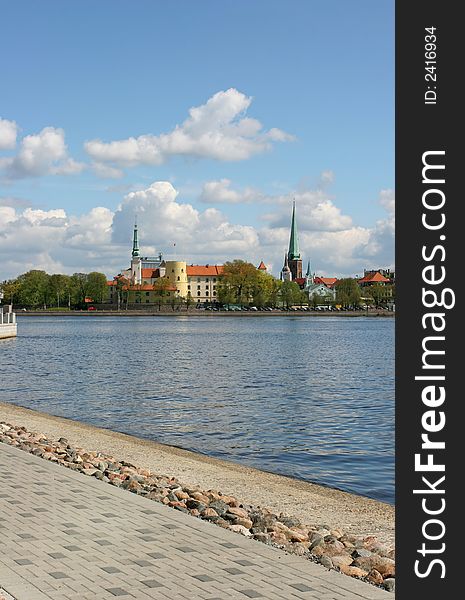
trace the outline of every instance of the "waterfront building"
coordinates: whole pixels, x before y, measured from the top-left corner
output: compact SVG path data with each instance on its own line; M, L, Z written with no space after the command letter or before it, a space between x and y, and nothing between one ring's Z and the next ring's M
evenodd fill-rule
M378 271L365 271L364 277L358 280L358 284L362 287L377 285L381 285L383 286L391 284L391 280L383 275Z
M163 262L163 256L161 252L156 257L142 257L140 253L138 237L138 229L137 224L135 222L133 234L133 243L130 268L122 273L124 277L128 278L133 285L142 285L144 281L148 284L148 280L164 276L165 274Z
M217 287L223 275L224 268L223 265L192 265L187 265L187 293L189 293L193 301L198 304L203 303L215 302L217 295Z

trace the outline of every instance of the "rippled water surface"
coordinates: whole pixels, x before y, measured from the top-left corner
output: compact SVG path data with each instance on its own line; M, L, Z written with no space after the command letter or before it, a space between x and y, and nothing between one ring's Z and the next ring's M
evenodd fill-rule
M394 319L357 317L172 317L19 317L18 338L0 342L2 370L0 398L8 402L170 444L394 503Z

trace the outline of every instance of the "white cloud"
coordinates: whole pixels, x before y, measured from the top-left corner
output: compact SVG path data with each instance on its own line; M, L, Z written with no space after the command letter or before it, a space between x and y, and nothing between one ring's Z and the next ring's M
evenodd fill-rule
M16 146L16 142L17 132L18 128L16 122L0 118L0 150L7 150L12 149Z
M92 162L92 168L95 174L99 177L105 179L118 179L124 176L124 174L122 170L100 162Z
M225 203L230 204L257 202L263 201L265 197L263 193L250 187L247 187L242 190L236 190L231 188L231 180L224 178L220 180L209 181L204 184L199 199L201 202L211 204L221 204Z
M207 208L203 213L189 204L177 202L178 193L170 182L155 182L147 189L127 194L115 214L113 224L113 239L119 243L128 243L136 214L139 226L141 247L154 243L154 249L161 250L170 254L183 254L187 258L201 257L208 262L224 261L236 254L244 254L258 245L258 235L254 228L249 226L230 224L221 212L213 208Z
M260 227L243 224L232 224L220 210L211 206L201 210L179 200L177 191L171 183L158 181L144 189L126 194L115 212L103 207L96 207L81 216L71 215L64 209L43 210L29 207L0 204L0 253L2 257L2 272L0 279L15 276L32 268L42 268L51 272L102 271L110 277L129 265L134 218L137 214L141 252L146 256L162 251L166 258L176 257L187 261L213 264L240 258L258 264L262 258L267 265L274 265L274 273L278 275L283 261L283 253L288 247L292 197L279 197L275 205L277 211L275 217ZM300 249L304 263L311 259L313 268L321 275L350 276L363 273L363 269L393 266L394 221L392 191L381 191L379 201L387 210L386 217L375 223L373 227L360 227L354 224L351 218L341 214L338 208L320 192L302 192L303 196L297 201L297 213ZM338 228L328 226L335 222L340 223ZM311 219L311 226L306 226L306 219ZM319 219L320 227L315 226Z
M276 128L264 131L261 123L257 120L244 116L253 99L234 89L216 92L205 104L189 109L189 116L181 125L177 125L172 131L158 135L147 134L135 138L106 142L97 139L86 142L85 149L94 160L101 163L109 162L119 166L152 165L160 165L170 157L178 155L200 158L209 158L224 161L236 161L248 159L255 154L270 150L273 142L293 140L292 136Z
M37 134L28 135L21 140L19 150L16 156L0 159L0 169L4 169L5 177L13 179L27 177L36 177L51 174L73 174L82 171L84 165L75 161L68 156L67 148L64 137L64 132L61 128L45 127Z

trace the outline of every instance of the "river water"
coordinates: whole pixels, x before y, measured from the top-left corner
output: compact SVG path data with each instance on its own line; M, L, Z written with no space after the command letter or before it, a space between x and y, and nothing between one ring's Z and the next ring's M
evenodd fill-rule
M0 397L3 401L177 446L229 460L394 503L394 319L361 317L222 317L218 315L189 317L19 317L18 337L0 342L1 373Z

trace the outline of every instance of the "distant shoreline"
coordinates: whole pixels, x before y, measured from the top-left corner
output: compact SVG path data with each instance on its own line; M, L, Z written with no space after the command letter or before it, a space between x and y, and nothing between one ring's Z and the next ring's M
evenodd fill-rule
M171 317L175 316L192 317L229 317L233 318L238 317L278 317L282 316L303 317L381 317L395 318L395 312L383 310L357 311L246 311L210 311L193 309L195 310L183 311L131 310L109 311L105 310L87 311L20 311L16 313L18 318L35 316L44 317L50 316L53 317L96 317L100 316L109 317Z

